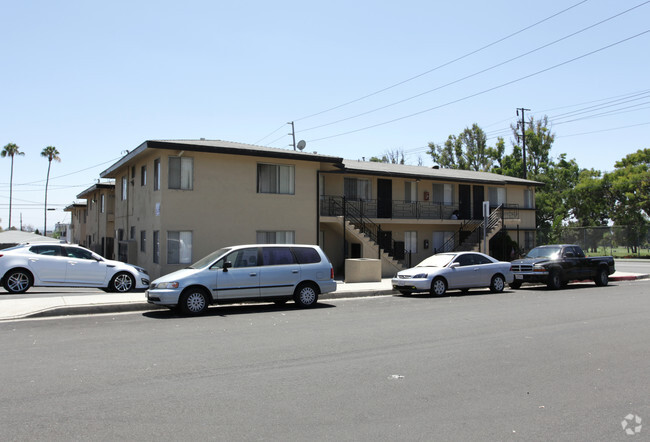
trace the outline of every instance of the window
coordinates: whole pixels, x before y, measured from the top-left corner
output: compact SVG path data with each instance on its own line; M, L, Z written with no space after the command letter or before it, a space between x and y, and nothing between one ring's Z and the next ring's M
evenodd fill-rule
M146 231L144 230L143 229L140 233L140 251L142 252L146 252Z
M95 260L95 258L91 252L87 250L79 248L73 247L65 247L64 249L65 251L64 256L81 259Z
M404 198L405 202L416 202L417 200L417 182L413 181L408 181L406 182L405 183L405 196Z
M129 239L134 240L135 240L136 230L135 226L131 226L130 229L130 235Z
M146 165L143 165L141 168L141 186L145 186L147 182L147 170Z
M295 173L294 166L290 165L258 164L257 167L257 185L258 193L285 194L295 194Z
M506 191L505 187L489 187L489 198L490 206L495 207L506 203Z
M224 263L228 262L232 263L232 268L252 267L257 266L258 256L258 248L247 248L243 249L237 250L229 254L222 258L214 264L211 268L223 268Z
M193 186L193 158L189 157L169 157L169 165L168 188L171 189L192 190Z
M257 244L295 244L295 231L258 231L256 237L257 235Z
M535 247L534 246L534 238L535 232L524 232L524 247L526 250L530 250Z
M43 255L52 256L60 256L60 246L50 245L41 245L39 246L34 246L29 249L32 253Z
M132 166L131 169L131 177L132 181L134 178L135 180L136 170L135 166Z
M412 254L417 253L417 232L415 231L408 231L404 233L404 247L405 251L412 253Z
M344 180L344 195L347 199L358 200L371 200L371 184L368 179L346 178Z
M452 205L454 200L454 184L433 184L433 203L441 203L445 205Z
M160 178L161 180L160 173L160 159L156 159L155 161L154 159L154 191L156 191L160 189Z
M102 194L100 196L100 212L103 213L105 212L105 196L106 195Z
M454 249L454 244L449 243L455 232L449 231L433 231L432 244L434 254L442 252L451 251Z
M281 265L296 264L294 256L291 251L288 247L262 247L263 263L266 266L277 265Z
M121 180L122 187L121 190L121 199L122 201L126 201L127 199L127 177L125 176L123 176Z
M529 189L525 189L524 192L524 208L533 208L533 191Z
M301 264L308 264L321 262L321 258L318 252L314 248L308 247L292 247L292 250L296 257L297 261Z
M159 231L154 231L153 234L153 262L157 264L160 262L160 248L159 235Z
M167 241L167 264L190 264L192 256L192 231L169 231Z

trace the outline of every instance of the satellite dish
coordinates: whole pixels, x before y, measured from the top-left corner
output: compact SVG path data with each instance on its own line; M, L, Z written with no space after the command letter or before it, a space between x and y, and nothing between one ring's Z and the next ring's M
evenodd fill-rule
M297 145L297 147L301 152L306 146L306 142L304 140L300 140Z

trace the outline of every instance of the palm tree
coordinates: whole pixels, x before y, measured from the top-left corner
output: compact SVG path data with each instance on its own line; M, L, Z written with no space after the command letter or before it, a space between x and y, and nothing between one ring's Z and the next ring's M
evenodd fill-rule
M48 158L48 167L46 183L45 192L45 202L44 221L44 225L43 236L47 236L47 227L46 229L47 221L47 194L49 182L49 178L52 159L60 163L59 151L53 146L48 146L41 151L41 156Z
M14 156L17 155L23 156L25 154L19 151L19 147L14 143L8 143L0 152L0 156L4 158L8 156L11 157L11 164L10 187L9 215L9 225L8 230L12 229L11 228L11 223L12 201L12 192L13 174L13 170Z

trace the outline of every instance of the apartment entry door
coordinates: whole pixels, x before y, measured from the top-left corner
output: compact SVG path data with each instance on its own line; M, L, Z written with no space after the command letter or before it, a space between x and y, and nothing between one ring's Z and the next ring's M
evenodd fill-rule
M471 219L471 189L470 185L459 184L459 219Z
M377 213L377 218L392 218L392 180L388 179L378 179L378 190Z
M484 186L480 186L474 185L473 188L473 219L483 219L483 213L482 204L485 198Z

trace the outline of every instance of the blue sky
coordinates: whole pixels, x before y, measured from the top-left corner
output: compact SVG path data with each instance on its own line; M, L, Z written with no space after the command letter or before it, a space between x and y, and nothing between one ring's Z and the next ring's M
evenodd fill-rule
M425 148L429 142L439 143L476 122L489 134L491 146L501 134L511 150L509 125L516 122L515 108L526 107L536 119L548 114L556 139L552 155L564 153L586 169L611 170L618 159L647 146L650 126L650 3L642 1L581 0L536 2L506 1L414 1L388 2L364 1L194 1L42 1L2 2L3 30L0 77L0 146L15 142L26 155L15 159L12 221L42 229L44 192L47 161L39 152L50 144L60 150L62 162L53 164L48 199L48 226L70 220L63 210L111 164L147 139L217 139L287 148L291 142L289 121L295 121L296 138L307 142L306 150L353 159L370 158L398 148L405 151L408 164L432 165ZM0 158L0 226L7 228L10 160Z

